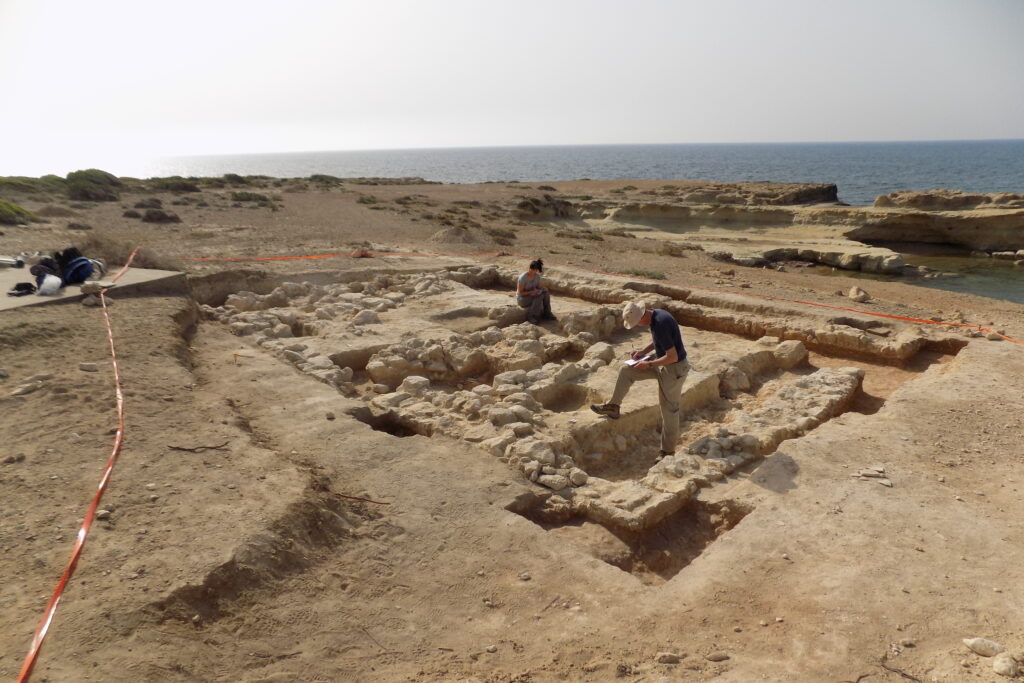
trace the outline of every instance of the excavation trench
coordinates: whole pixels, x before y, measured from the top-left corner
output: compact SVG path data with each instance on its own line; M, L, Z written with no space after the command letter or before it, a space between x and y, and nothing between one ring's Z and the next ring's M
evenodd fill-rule
M634 576L647 586L659 586L670 580L709 548L714 542L736 526L754 508L734 500L712 503L691 499L680 509L649 528L641 531L629 531L606 525L567 512L561 507L549 508L543 498L514 501L505 508L527 519L551 534L561 542L565 542L585 553Z

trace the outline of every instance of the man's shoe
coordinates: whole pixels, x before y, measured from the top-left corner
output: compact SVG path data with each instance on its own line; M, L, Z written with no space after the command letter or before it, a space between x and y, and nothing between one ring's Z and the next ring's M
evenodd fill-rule
M675 452L669 451L660 451L660 453L657 459L659 461L668 456L673 456Z
M607 403L605 404L591 404L591 410L601 416L617 419L620 417L620 410L619 405Z
M551 314L547 314L542 317L542 320L549 321L557 321L557 317L555 315Z

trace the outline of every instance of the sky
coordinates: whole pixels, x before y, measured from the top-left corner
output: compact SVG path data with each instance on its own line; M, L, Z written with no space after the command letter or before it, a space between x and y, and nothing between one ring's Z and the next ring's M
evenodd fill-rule
M522 0L499 2L484 0L177 0L172 4L123 0L0 0L0 175L38 175L98 166L123 175L146 159L164 156L325 150L632 143L852 141L1024 138L1024 0Z

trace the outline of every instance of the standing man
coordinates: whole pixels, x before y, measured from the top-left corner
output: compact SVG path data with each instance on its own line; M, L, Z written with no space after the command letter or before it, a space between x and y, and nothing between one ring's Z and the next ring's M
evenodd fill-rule
M681 392L689 367L678 324L670 313L661 309L650 309L635 301L626 303L623 309L623 321L625 329L631 329L638 325L650 326L653 342L643 349L632 353L630 360L620 368L610 403L590 405L596 414L615 419L620 416L620 405L634 382L649 379L656 379L659 387L659 404L662 412L661 457L673 454L679 437L679 413ZM653 348L656 356L650 360L645 358Z

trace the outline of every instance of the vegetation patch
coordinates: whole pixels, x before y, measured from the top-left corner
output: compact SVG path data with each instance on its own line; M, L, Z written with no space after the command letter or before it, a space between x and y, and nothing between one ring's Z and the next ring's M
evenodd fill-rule
M604 237L600 234L589 231L571 231L561 230L555 232L555 237L560 237L574 239L581 239L593 241L604 241Z
M71 217L76 215L74 211L64 207L55 205L46 205L35 212L38 216L47 217Z
M124 264L137 246L133 243L122 241L94 232L80 239L76 243L81 252L91 258L102 259L108 266ZM138 250L133 262L134 267L177 271L182 269L176 262L163 256L149 248L145 247Z
M65 192L66 181L61 177L50 174L38 178L17 176L5 177L0 177L0 191L13 192L28 194L48 193L59 194Z
M172 212L168 212L158 209L147 209L142 217L142 221L149 223L180 223L182 219Z
M632 275L649 279L660 280L664 280L668 277L663 273L659 271L653 271L637 269L629 269L622 271L622 274Z
M371 195L361 195L357 200L357 204L368 205L377 204L379 200L375 196Z
M185 193L202 191L194 179L188 179L177 176L150 179L150 186L153 190L157 191L180 192Z
M481 229L496 243L503 246L511 246L516 238L517 236L514 231L507 229L491 227L485 227Z
M15 225L41 221L38 217L15 203L8 201L0 200L0 224Z
M269 202L271 201L269 197L265 195L248 191L231 191L231 199L236 202Z
M88 169L68 173L66 180L67 195L71 200L94 201L116 201L119 197L118 189L122 186L121 181L113 175L98 169Z

